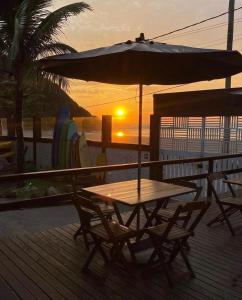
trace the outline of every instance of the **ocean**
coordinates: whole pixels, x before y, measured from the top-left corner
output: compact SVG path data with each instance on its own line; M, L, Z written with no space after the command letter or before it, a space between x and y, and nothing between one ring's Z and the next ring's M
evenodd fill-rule
M138 132L137 128L132 128L124 129L126 128L123 129L118 131L113 131L112 138L112 142L119 143L138 144ZM98 131L87 131L85 132L86 138L87 140L96 141L101 141L101 130L96 130ZM143 128L142 139L142 144L149 144L149 128ZM45 138L52 138L53 136L53 129L43 129L42 132L42 137ZM31 129L24 128L24 136L27 137L33 137L33 133ZM7 130L5 126L3 126L2 134L3 136L7 135ZM122 134L119 133L122 132Z

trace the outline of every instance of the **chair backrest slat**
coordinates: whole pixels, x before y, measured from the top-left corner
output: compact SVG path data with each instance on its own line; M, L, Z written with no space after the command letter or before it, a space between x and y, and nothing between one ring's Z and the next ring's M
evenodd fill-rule
M209 185L216 200L218 203L220 200L220 198L216 190L214 185L214 181L219 180L227 180L228 178L226 174L222 172L215 172L217 173L213 173L207 176L207 180ZM233 189L231 184L229 183L227 183L227 185L233 197L236 197L236 195Z
M183 222L182 227L185 228L190 231L193 232L195 228L199 223L210 205L210 202L206 201L193 201L188 203L184 205L179 205L176 210L173 216L170 220L163 237L166 238L169 234L169 233L172 229L173 226L179 224L179 221L182 213ZM194 217L192 216L195 215Z
M92 201L93 200L86 198L88 197L81 195L77 194L75 195L74 196L75 200L74 201L80 208L78 209L84 209L89 210L95 213L100 219L102 224L106 231L109 238L111 239L115 238L114 237L113 233L110 227L108 222L99 206Z
M191 188L196 190L196 193L194 198L193 201L197 201L198 200L200 196L202 191L202 187L201 186L197 186L197 184L193 182L189 181L181 180L176 179L178 180L172 180L171 183L173 184L182 186Z

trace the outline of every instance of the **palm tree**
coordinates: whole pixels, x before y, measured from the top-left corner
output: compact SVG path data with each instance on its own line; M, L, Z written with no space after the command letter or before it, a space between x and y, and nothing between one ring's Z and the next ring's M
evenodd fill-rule
M74 3L60 8L53 12L48 10L53 1L51 0L12 0L11 5L2 10L0 14L0 59L4 62L6 74L11 74L11 79L15 85L15 121L17 141L17 161L18 171L22 172L24 168L24 146L22 122L23 100L23 91L25 83L39 84L42 78L48 76L49 79L60 84L62 87L66 87L66 81L57 76L53 76L44 74L38 74L37 60L48 55L76 52L73 48L59 41L57 36L60 34L64 24L70 16L74 16L87 10L91 10L90 6L83 2Z

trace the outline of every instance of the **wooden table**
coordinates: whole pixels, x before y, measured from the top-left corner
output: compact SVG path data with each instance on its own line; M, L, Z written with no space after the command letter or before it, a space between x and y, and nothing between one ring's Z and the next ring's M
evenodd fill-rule
M82 188L84 192L89 194L89 196L101 199L108 202L112 202L119 221L122 224L128 227L131 224L135 217L137 217L137 230L141 229L140 228L140 209L142 208L147 219L147 221L144 227L148 227L156 214L164 202L166 200L172 197L178 196L194 192L195 190L191 188L175 185L173 184L146 179L141 179L141 188L140 193L138 193L137 186L137 180L132 180L101 185L86 188ZM129 206L133 208L133 210L128 220L124 223L123 219L117 206L117 203L121 203ZM156 202L156 206L150 215L148 213L145 205L152 202Z

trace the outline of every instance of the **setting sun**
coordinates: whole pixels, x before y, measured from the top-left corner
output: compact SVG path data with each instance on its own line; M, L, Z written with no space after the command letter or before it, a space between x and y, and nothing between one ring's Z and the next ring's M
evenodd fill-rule
M115 112L115 116L120 117L118 118L122 118L125 117L126 113L126 110L122 107L120 107L116 109Z

